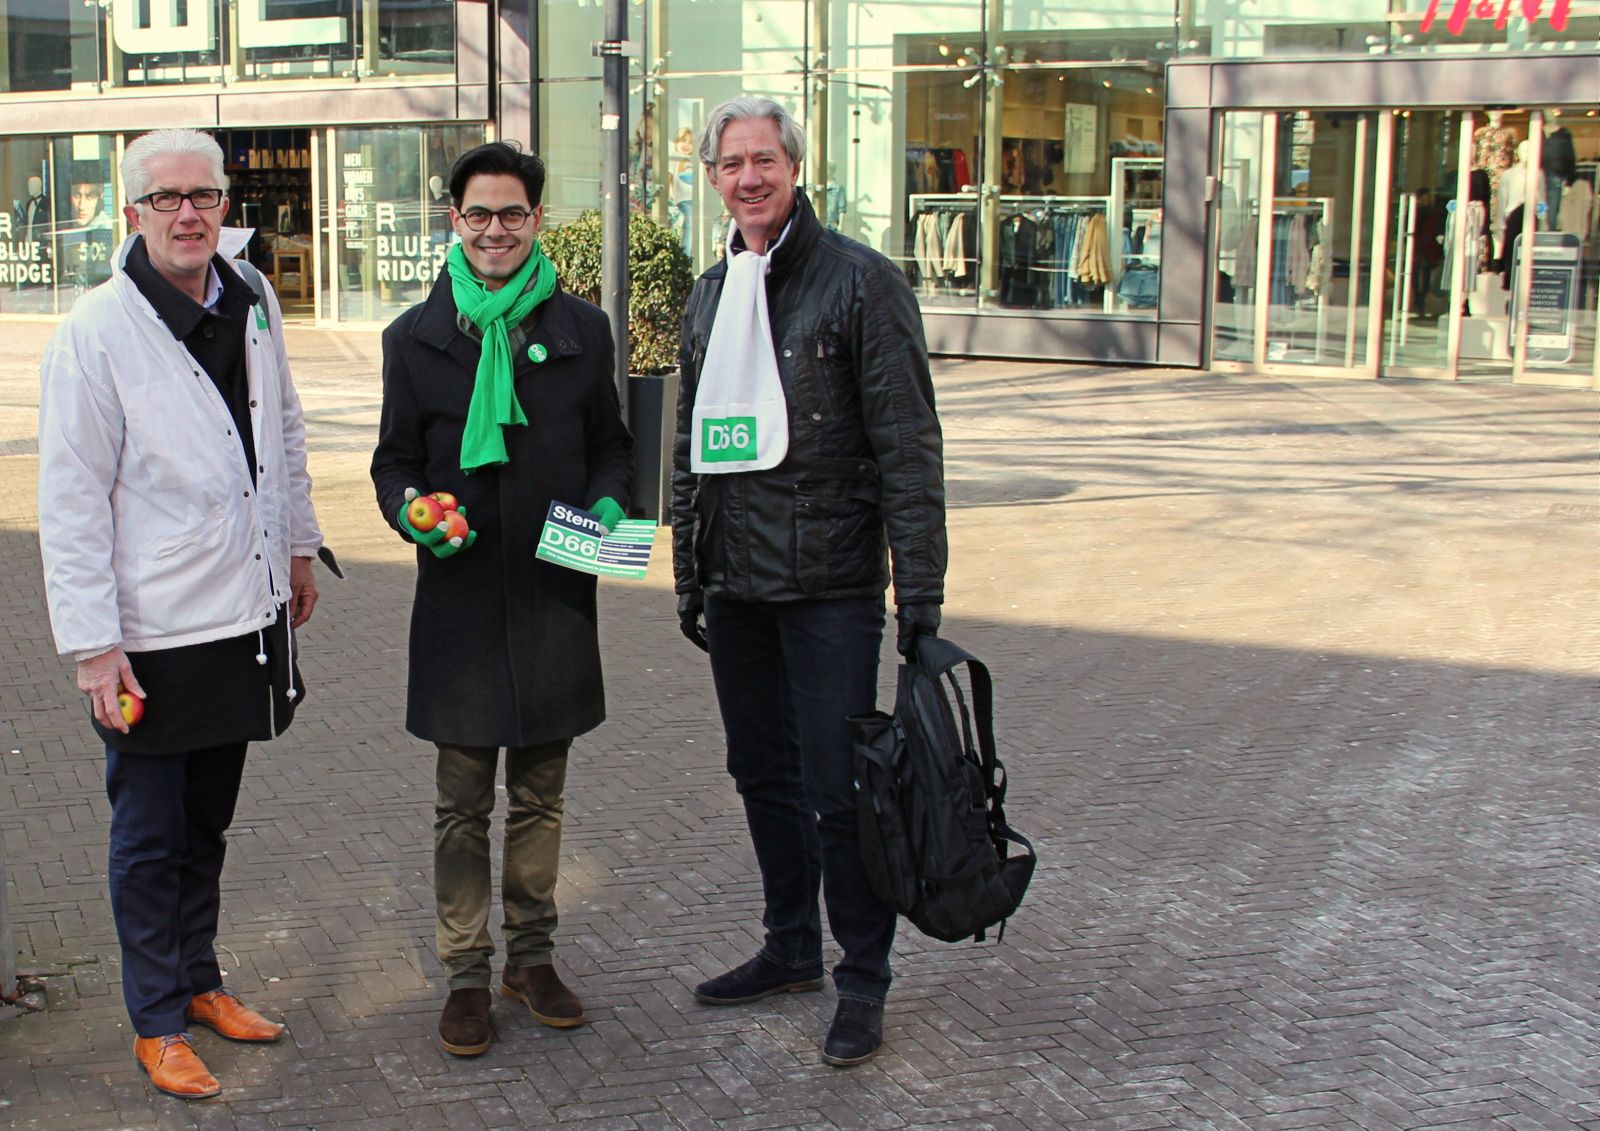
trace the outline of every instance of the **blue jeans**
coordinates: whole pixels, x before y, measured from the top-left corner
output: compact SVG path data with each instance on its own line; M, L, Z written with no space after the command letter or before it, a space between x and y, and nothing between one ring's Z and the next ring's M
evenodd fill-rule
M889 964L896 914L871 891L861 859L853 786L852 741L846 718L874 709L878 663L885 618L883 597L750 603L706 595L705 612L712 672L726 733L728 769L743 800L765 897L763 952L801 977L821 975L822 943L818 900L819 886L826 902L830 931L843 952L833 976L839 994L882 1001L891 981Z
M234 814L247 746L242 742L181 754L139 755L107 749L106 786L112 809L109 843L109 883L113 914L122 951L122 983L126 1007L137 1035L154 1038L186 1030L184 1011L192 997L218 988L223 983L214 948L220 904L220 879L226 848L225 834Z

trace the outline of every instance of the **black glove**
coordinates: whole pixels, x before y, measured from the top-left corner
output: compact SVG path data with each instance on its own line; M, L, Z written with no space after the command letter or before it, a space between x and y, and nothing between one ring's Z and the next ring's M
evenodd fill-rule
M939 604L930 602L898 604L896 615L898 630L896 648L900 655L907 656L915 649L917 639L922 636L935 637L941 621L941 608Z
M678 595L678 612L681 633L701 651L709 651L706 629L702 619L704 603L703 593L697 590Z

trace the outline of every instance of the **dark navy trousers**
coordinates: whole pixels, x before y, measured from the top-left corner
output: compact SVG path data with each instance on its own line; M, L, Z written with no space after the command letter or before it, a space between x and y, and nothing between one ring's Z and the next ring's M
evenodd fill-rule
M138 1036L157 1037L186 1030L184 1011L192 997L218 988L223 982L213 946L217 931L226 831L233 819L247 747L241 742L180 754L138 755L107 749L106 784L112 810L109 859L110 898L122 954L122 985L129 1017Z
M765 953L802 977L822 974L822 943L818 897L820 886L832 935L844 952L833 977L839 994L880 1001L887 995L896 914L872 892L861 858L853 782L853 742L846 718L873 710L886 609L882 597L745 603L707 594L704 608L712 672L726 732L728 769L742 798L765 893Z

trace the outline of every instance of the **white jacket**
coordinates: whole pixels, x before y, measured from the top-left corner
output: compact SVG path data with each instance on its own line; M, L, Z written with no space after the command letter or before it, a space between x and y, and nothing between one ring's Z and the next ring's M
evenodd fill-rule
M276 296L264 282L254 288L266 293L247 321L245 346L250 410L258 468L254 485L229 409L213 382L121 269L132 237L118 252L114 277L80 298L50 340L41 359L39 521L47 600L57 649L80 658L119 645L129 651L150 651L234 637L266 627L290 596L290 557L314 556L323 541L311 502L301 407L289 375Z

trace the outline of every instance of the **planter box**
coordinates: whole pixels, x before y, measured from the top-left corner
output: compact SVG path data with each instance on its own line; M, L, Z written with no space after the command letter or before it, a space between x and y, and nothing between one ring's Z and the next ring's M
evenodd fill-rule
M662 375L630 375L628 393L628 424L633 436L635 474L631 517L654 519L660 525L671 524L672 450L679 379L677 371Z

